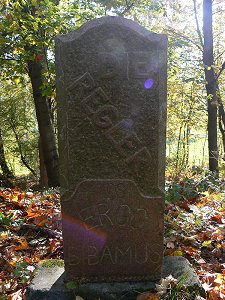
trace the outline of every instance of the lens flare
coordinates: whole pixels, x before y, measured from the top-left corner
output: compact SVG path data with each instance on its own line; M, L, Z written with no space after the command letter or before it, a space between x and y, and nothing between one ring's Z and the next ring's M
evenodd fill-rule
M144 87L147 89L151 89L151 88L153 85L153 80L150 78L148 78L144 83Z

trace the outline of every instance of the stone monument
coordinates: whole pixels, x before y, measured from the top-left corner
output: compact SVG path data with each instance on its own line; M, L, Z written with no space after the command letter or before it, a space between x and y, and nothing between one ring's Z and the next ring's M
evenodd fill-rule
M57 37L56 42L57 87L58 107L59 142L61 187L65 270L67 280L75 280L83 282L112 282L149 280L156 281L160 278L163 256L163 233L165 146L167 39L165 35L152 33L130 20L119 17L104 17L87 23L74 32Z

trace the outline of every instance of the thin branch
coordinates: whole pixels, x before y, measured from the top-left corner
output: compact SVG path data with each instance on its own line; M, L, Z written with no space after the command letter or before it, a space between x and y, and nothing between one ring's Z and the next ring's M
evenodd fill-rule
M123 16L128 12L129 12L134 5L134 3L132 3L128 4L126 0L127 7L122 11L122 12L117 15L122 16Z
M225 61L222 65L222 66L219 71L215 79L217 81L222 72L225 68Z
M170 32L186 40L194 45L202 52L203 50L201 46L196 42L192 40L187 36L177 31L173 28L169 26L167 26L168 32Z
M193 0L194 4L194 11L196 23L198 36L199 36L200 43L203 49L204 45L202 35L200 29L198 20L197 15L197 13L196 0Z
M225 51L225 50L223 51L215 57L215 61L216 61L221 57L224 55Z

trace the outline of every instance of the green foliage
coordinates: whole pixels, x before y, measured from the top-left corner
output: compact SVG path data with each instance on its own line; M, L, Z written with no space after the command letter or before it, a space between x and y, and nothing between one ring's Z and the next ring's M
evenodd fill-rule
M224 192L225 188L225 183L224 179L220 179L216 176L210 172L207 173L205 177L200 180L196 185L196 188L200 191L206 191L218 193L220 192Z
M15 277L16 278L20 281L23 286L25 286L30 277L30 272L27 268L28 265L27 264L25 260L24 260L20 262L16 262L15 268L13 272L13 273Z
M43 261L41 265L43 268L47 268L60 267L64 267L64 261L59 259L49 259L44 261Z
M165 197L168 202L175 202L184 199L191 199L195 198L198 194L198 192L196 189L196 184L193 179L185 178L184 179L181 184L181 182L179 182L179 179L175 179L173 184L168 188L167 187Z
M3 94L1 97L1 104L3 108L1 115L1 119L4 125L2 131L4 142L4 147L7 151L6 155L11 164L18 164L18 156L33 174L37 171L38 153L38 129L34 109L32 95L32 88L29 82L28 71L28 61L34 61L40 64L42 69L42 82L41 93L47 100L51 109L51 114L53 123L56 127L55 73L54 56L54 39L56 34L61 34L73 30L84 22L97 16L103 14L103 9L97 4L93 2L81 1L33 0L5 0L0 8L0 30L1 34L0 43L0 63L2 67L1 79L2 81Z
M15 166L19 164L24 166L24 162L28 164L32 169L36 171L38 167L38 133L37 124L34 106L32 99L31 89L28 81L25 77L23 81L16 84L11 80L5 80L1 82L0 108L1 128L3 137L6 156L11 167L15 172Z
M138 1L126 0L102 0L92 1L82 0L78 1L38 0L4 0L0 9L1 16L0 21L0 61L2 69L2 78L9 80L11 85L20 86L27 83L27 61L32 60L38 62L43 66L43 78L42 95L48 98L52 111L55 112L56 105L55 96L54 38L56 34L63 34L75 29L88 20L105 15L124 15L138 22L152 31L167 33L169 42L168 59L168 115L167 136L169 145L173 145L168 154L168 161L173 168L177 172L190 166L192 153L191 142L195 135L198 140L197 132L206 133L207 127L206 121L207 113L204 73L204 66L202 62L202 47L197 33L194 13L192 4L185 4L181 1L175 1L156 0L152 1L142 0ZM217 74L225 59L224 48L224 37L222 33L225 26L223 20L223 10L219 9L222 4L217 3L214 26L215 52L215 65L207 67L214 69ZM223 99L225 90L224 81L224 71L219 78L220 90ZM21 142L27 158L32 148ZM56 124L55 113L52 113L54 124ZM197 13L201 12L201 5L199 4ZM18 153L18 149L13 149L14 153ZM200 162L205 163L207 157ZM3 135L7 135L6 129Z
M71 281L66 283L66 288L69 289L75 289L79 286L78 285L75 281Z
M13 215L12 213L6 214L5 214L1 212L0 213L0 226L10 226L12 221L12 217Z

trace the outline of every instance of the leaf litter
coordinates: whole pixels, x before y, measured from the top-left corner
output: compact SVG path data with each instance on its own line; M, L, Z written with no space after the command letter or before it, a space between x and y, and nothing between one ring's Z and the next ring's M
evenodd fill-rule
M25 192L17 188L13 189L6 188L0 191L0 292L0 299L19 300L25 299L26 289L30 282L35 266L39 261L52 258L57 259L63 259L60 205L60 196L56 189L43 192ZM216 300L225 299L225 242L224 238L225 232L225 193L223 189L214 191L208 189L204 186L201 188L192 182L179 179L174 185L171 181L167 182L165 217L165 255L186 257L196 270L205 291L205 299L198 295L194 299L201 299ZM137 300L176 299L189 299L183 296L189 292L177 288L178 284L174 278L170 277L161 280L160 284L156 286L155 292L146 292L138 295ZM175 291L175 298L170 292Z
M62 238L61 227L60 198L58 192L52 190L43 193L39 192L23 192L17 188L13 189L8 189L0 190L0 269L0 300L9 299L13 300L25 299L25 295L26 289L30 282L36 263L42 260L53 258L62 258Z

